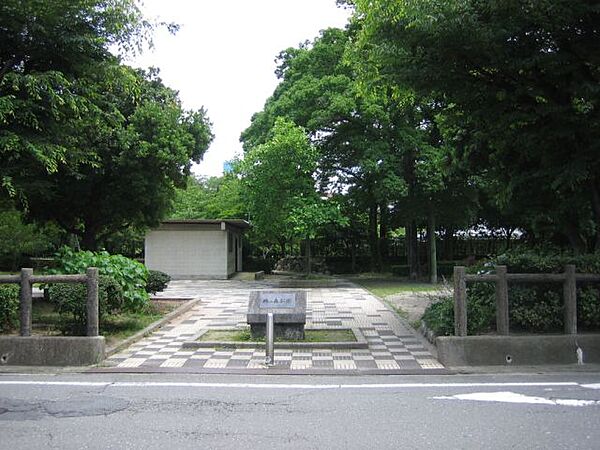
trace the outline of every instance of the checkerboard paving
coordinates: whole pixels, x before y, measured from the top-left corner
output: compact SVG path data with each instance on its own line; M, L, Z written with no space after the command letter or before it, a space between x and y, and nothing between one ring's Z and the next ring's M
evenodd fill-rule
M285 370L294 373L363 371L393 373L429 373L443 368L425 346L422 338L413 334L381 301L363 289L350 283L342 283L338 288L308 289L307 316L307 328L359 328L367 340L368 348L343 350L323 348L305 349L295 349L275 348L275 366L269 369L265 364L265 349L230 349L212 348L190 349L181 347L184 342L192 340L202 329L246 328L246 314L250 290L275 288L268 281L254 282L230 280L226 281L186 281L171 281L167 290L159 295L165 298L202 298L200 302L189 311L147 337L107 359L106 364L115 370L166 371L182 370L195 372L225 371L229 372Z

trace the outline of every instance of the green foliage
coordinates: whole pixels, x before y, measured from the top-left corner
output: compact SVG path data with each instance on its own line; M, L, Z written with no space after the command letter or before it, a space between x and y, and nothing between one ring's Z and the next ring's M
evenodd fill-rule
M549 237L580 252L593 251L600 241L600 183L599 172L600 130L597 113L600 102L599 63L596 50L600 44L600 36L597 32L600 11L595 3L584 0L541 0L533 2L461 0L438 1L378 0L357 0L356 20L361 26L357 41L368 83L380 86L382 82L396 90L410 89L419 97L432 98L437 107L436 121L442 138L456 149L452 152L460 165L501 213L518 222L518 226L541 238Z
M439 336L448 336L454 334L454 305L452 297L443 297L433 303L427 307L421 320L427 325L427 327Z
M71 274L84 273L88 267L97 267L101 275L109 276L118 283L123 292L123 309L134 312L144 310L148 305L149 299L146 289L146 285L148 277L148 271L143 264L120 255L111 255L104 251L95 253L90 251L75 252L64 246L55 256L57 265L52 273L64 273Z
M255 232L267 240L278 239L287 240L294 236L287 223L298 198L314 198L315 192L313 174L316 169L317 154L315 148L310 144L304 131L289 120L281 118L276 121L269 141L252 148L245 156L238 169L241 173L244 196Z
M0 332L4 332L12 329L17 326L19 318L19 294L20 290L18 285L13 284L2 284L0 287Z
M189 177L185 189L177 189L172 211L169 216L172 219L233 219L246 217L246 207L243 202L241 188L241 182L234 174L226 174L222 177L201 178Z
M96 156L85 147L80 147L70 125L95 109L94 99L88 94L89 83L106 62L114 63L117 59L107 50L111 45L126 51L141 47L153 25L143 19L138 8L133 0L102 1L98 0L56 0L49 2L30 0L3 0L0 4L0 27L2 34L0 45L0 159L4 162L0 167L0 195L18 198L26 205L28 194L43 188L44 180L27 181L26 172L54 173L61 168L75 168L82 164L94 164Z
M23 264L25 256L41 256L46 252L54 249L59 238L59 230L52 225L40 226L24 223L23 218L21 213L15 210L8 210L6 211L0 211L0 267L8 268L13 271L17 270Z
M155 270L148 270L148 276L146 286L146 291L153 294L157 292L163 291L167 286L171 278L169 275L163 272Z
M193 162L199 162L212 139L209 121L204 110L193 112L183 110L176 92L163 85L156 70L144 71L121 66L111 65L100 70L88 87L96 105L81 121L72 122L72 140L94 157L94 163L71 168L59 168L52 174L29 172L30 181L43 180L45 185L43 190L32 192L28 195L29 215L40 220L54 220L64 229L81 237L82 248L96 251L99 242L117 231L129 228L140 229L157 224L167 214L175 195L175 186L185 186Z
M563 328L563 298L562 285L558 283L520 283L509 285L509 318L512 330L526 332L560 332ZM563 273L565 264L575 264L578 273L600 273L600 254L592 254L576 256L558 253L539 253L522 249L514 249L481 266L475 266L469 270L474 273L489 272L494 265L507 265L509 273ZM495 288L493 283L469 283L467 291L468 303L468 334L480 334L495 331ZM577 292L577 310L579 326L585 330L600 330L600 293L597 286L579 282ZM431 306L426 312L423 319L432 330L439 334L453 334L453 304L451 298L443 301L449 304L444 306Z
M343 227L347 226L349 222L347 218L343 216L338 205L331 202L326 202L315 195L311 197L303 197L294 199L293 203L294 205L286 222L296 236L302 238L311 240L316 238L321 229L326 226L334 226Z
M85 285L80 283L74 284L64 284L59 283L50 285L49 290L49 300L54 305L55 309L63 318L62 330L70 334L81 334L85 331L87 320L87 290ZM121 312L124 307L124 293L120 284L114 278L107 276L100 276L98 286L99 318L101 323L109 315Z
M182 108L177 92L164 86L155 68L146 71L125 66L108 50L118 48L127 51L140 49L154 26L142 17L134 0L101 1L97 0L56 1L48 2L7 0L0 5L0 29L4 32L0 48L0 158L4 163L0 168L0 199L10 197L32 220L55 222L67 232L80 237L84 248L96 251L98 244L116 231L131 227L138 229L156 225L169 209L175 193L175 187L184 185L192 163L200 161L212 138L209 121L204 110L187 111Z

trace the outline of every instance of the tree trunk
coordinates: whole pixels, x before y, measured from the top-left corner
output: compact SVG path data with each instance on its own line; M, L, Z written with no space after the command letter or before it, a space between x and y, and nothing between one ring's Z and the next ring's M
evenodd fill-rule
M590 186L592 202L592 209L594 213L595 218L596 230L595 243L594 248L596 251L600 250L600 194L599 189L595 180L591 180Z
M379 229L380 259L381 263L388 260L389 258L388 226L389 220L389 214L387 204L383 203L385 204L380 204L380 222Z
M83 233L81 237L81 248L85 250L96 251L97 249L97 236L95 230L86 226L86 230Z
M416 226L415 222L411 220L406 225L406 232L405 236L407 255L407 261L408 267L409 279L414 280L418 279L418 254L417 249L418 243L416 233L417 233Z
M437 284L437 250L436 245L435 222L435 217L432 209L430 209L428 217L428 231L429 253L430 282L433 284Z
M305 242L306 262L306 272L307 276L311 276L311 239L307 238Z
M380 256L378 238L377 204L374 204L369 207L369 242L371 257L371 270L375 272L380 271Z
M278 242L280 247L281 253L281 257L284 258L286 257L286 244L285 240L281 239L280 238Z
M579 233L578 227L572 223L567 223L565 230L565 234L569 242L571 247L576 255L578 255L585 252L586 245L584 240L582 238Z
M351 245L351 271L352 273L356 273L356 245L354 241L355 240L352 240Z

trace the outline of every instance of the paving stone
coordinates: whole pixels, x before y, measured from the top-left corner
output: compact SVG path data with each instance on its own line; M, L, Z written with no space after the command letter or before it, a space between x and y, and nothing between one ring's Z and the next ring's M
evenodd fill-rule
M336 350L319 348L302 350L277 348L275 354L275 368L293 371L316 369L338 371L379 369L388 372L411 369L427 371L444 368L424 346L422 340L409 332L402 322L375 297L349 283L342 283L342 287L335 289L308 289L307 327L338 328L342 326L360 328L369 345L369 349ZM268 281L256 282L184 280L175 280L158 296L168 297L195 298L199 296L202 300L189 311L166 326L138 342L128 349L108 359L107 363L115 368L144 367L178 368L217 369L224 368L243 371L260 369L265 370L265 349L243 349L229 350L205 348L192 351L182 348L183 343L190 340L202 330L209 329L235 328L246 329L245 316L250 289L272 289Z

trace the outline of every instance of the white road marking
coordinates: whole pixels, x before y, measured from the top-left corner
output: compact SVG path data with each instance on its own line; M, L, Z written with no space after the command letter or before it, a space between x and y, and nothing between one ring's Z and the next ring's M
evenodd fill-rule
M451 396L444 396L432 397L432 399L445 400L462 400L486 402L514 403L525 404L540 404L558 406L585 406L600 405L600 401L590 400L564 399L549 399L541 397L529 396L512 392L483 392L479 393L459 394Z
M372 384L299 384L249 383L212 383L190 382L113 382L91 381L87 382L79 381L35 381L13 380L0 380L0 386L5 385L55 386L92 387L165 387L202 388L233 388L256 389L292 389L307 390L311 389L318 390L351 389L400 389L455 388L494 387L542 387L581 386L576 382L528 382L486 383L418 383Z
M582 384L581 386L585 388L592 389L600 389L600 383L596 383L594 384Z

